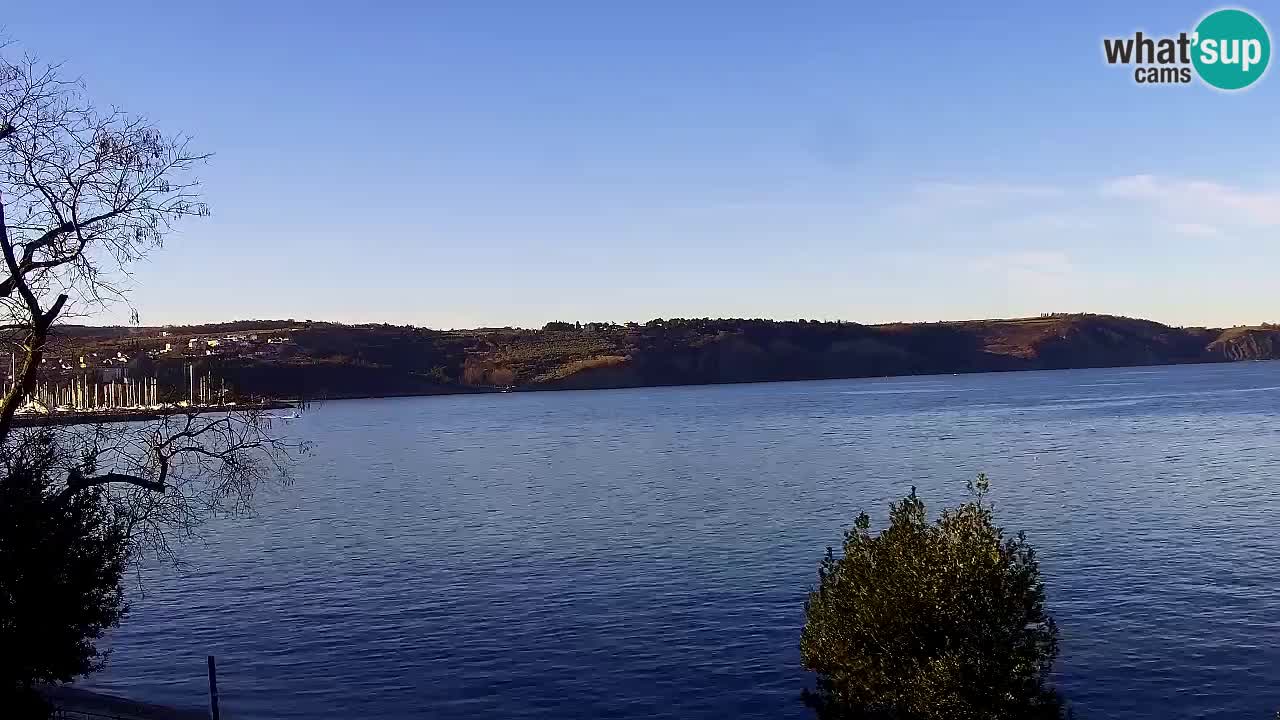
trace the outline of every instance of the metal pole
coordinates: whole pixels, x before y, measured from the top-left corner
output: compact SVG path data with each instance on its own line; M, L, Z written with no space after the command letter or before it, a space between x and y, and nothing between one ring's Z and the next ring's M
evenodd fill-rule
M213 655L208 655L208 670L211 716L213 720L220 720L215 663L215 659Z

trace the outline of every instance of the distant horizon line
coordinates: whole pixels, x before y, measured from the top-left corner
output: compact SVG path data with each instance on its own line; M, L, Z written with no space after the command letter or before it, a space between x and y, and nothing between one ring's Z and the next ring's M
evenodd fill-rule
M1226 325L1177 325L1141 317L1111 313L1087 312L1055 312L1020 316L928 320L904 320L881 322L862 322L844 319L829 319L728 316L688 316L656 317L643 321L630 320L626 321L598 320L585 321L567 320L551 320L534 327L518 325L482 325L467 327L436 327L424 325L370 321L350 322L309 318L256 318L185 323L135 324L62 323L55 327L99 328L106 329L151 329L186 328L233 325L246 323L321 324L357 327L368 326L410 327L419 329L444 331L483 330L543 330L548 325L556 323L626 327L631 325L644 326L655 321L752 321L782 323L846 324L873 327L906 325L954 324L1009 321L1020 321L1072 317L1103 317L1148 322L1172 328L1224 329L1246 327L1262 327L1280 324L1267 322Z

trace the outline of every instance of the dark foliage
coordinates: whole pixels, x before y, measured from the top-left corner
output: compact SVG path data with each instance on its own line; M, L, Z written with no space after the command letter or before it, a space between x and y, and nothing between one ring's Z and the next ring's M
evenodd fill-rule
M48 436L38 435L11 446L3 460L3 477L0 481L0 649L0 706L12 709L23 707L36 713L32 688L39 683L66 682L96 669L104 658L95 644L105 630L118 624L125 610L121 587L127 552L127 529L109 504L102 487L59 497L65 473L56 469L55 447Z
M892 506L889 528L873 536L865 513L846 534L842 557L829 550L820 567L818 588L810 594L801 641L802 663L817 675L817 690L804 692L804 700L821 719L928 720L1024 720L1063 717L1063 703L1045 683L1058 650L1057 628L1044 609L1044 589L1034 551L1021 534L1009 539L994 525L985 476L979 476L971 502L943 512L936 522L928 522L925 505L914 493Z

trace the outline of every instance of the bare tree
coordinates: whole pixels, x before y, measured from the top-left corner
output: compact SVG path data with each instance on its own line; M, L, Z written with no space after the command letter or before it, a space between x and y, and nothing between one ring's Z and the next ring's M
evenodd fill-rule
M117 516L127 518L130 556L136 558L146 553L168 560L177 559L171 540L188 537L202 524L212 518L250 514L255 493L264 484L289 481L289 461L302 446L273 434L273 417L258 409L208 414L175 411L152 422L87 424L62 428L55 438L67 480L58 498L67 503L74 494L109 485ZM29 430L34 433L47 432L47 428Z
M119 280L127 276L129 265L160 246L176 221L210 212L198 195L193 170L210 156L190 149L188 137L161 133L144 118L115 109L100 110L87 100L81 82L64 79L57 68L26 57L14 62L0 57L0 270L0 329L20 359L12 385L0 401L0 448L30 440L32 433L15 429L15 413L35 388L53 326L71 313L89 314L126 297ZM40 429L46 441L52 433L67 472L63 497L104 486L130 519L136 549L148 547L169 555L166 531L188 532L209 517L246 510L256 488L264 481L285 477L286 462L298 447L272 434L269 418L258 412L229 412L210 417L179 411L150 424Z

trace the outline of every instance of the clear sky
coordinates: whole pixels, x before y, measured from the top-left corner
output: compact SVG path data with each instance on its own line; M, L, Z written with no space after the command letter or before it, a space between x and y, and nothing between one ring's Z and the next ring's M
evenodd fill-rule
M1224 94L1201 86L1138 87L1129 70L1105 65L1100 40L1134 33L1177 34L1219 6L1200 2L729 2L469 1L148 3L114 2L7 2L0 22L17 45L82 76L96 100L146 114L163 128L188 132L216 158L200 173L213 217L189 221L152 260L135 268L133 301L146 324L285 317L457 327L683 316L735 316L893 321L1032 315L1052 311L1110 312L1193 326L1280 321L1280 172L1277 133L1280 68L1244 93ZM1280 26L1280 6L1252 6L1273 29Z

